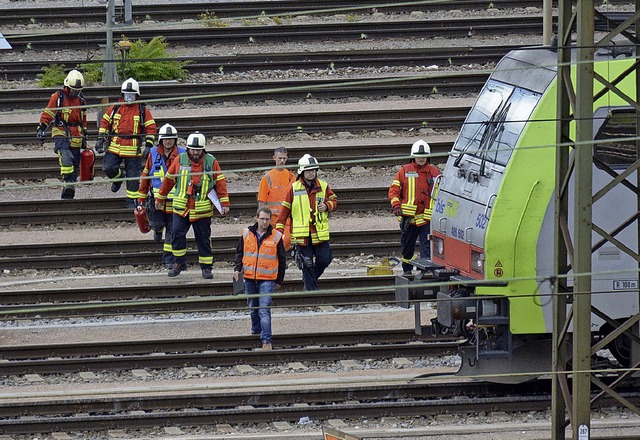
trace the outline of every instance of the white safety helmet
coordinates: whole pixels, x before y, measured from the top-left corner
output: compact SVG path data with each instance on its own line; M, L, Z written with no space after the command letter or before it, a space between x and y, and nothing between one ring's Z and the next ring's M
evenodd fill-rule
M187 148L194 149L204 150L206 144L206 140L204 135L196 131L196 132L189 135L187 141Z
M302 174L305 170L316 170L320 168L318 162L314 157L309 154L306 154L300 158L298 162L299 169L298 170L298 174Z
M160 141L163 139L176 139L178 138L178 134L176 128L171 125L167 123L168 124L165 124L160 128L159 133L158 140Z
M411 157L430 157L430 147L428 143L422 140L417 140L419 141L414 142L411 148Z
M139 96L140 94L139 86L138 82L134 79L130 78L128 79L122 83L121 89L121 93L134 93Z
M121 89L122 98L125 103L131 103L135 101L140 94L138 82L134 78L129 78L122 84Z
M68 87L75 90L82 90L85 85L85 81L82 73L75 69L70 71L64 80L64 86Z

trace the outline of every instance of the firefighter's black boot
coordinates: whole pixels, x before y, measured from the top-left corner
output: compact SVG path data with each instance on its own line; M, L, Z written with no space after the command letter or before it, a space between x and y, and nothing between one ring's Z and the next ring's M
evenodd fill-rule
M75 188L71 187L67 187L69 188L63 188L61 195L61 199L65 199L67 200L74 199L75 193Z
M168 276L171 277L175 277L177 276L183 271L187 268L185 263L174 263L172 269L168 271Z
M202 277L205 279L213 279L212 268L210 267L202 267L201 269L202 273Z
M117 193L120 189L122 185L123 181L121 180L115 182L113 182L111 186L111 191L115 193ZM125 173L121 171L120 175L117 176L118 179L125 178L126 176L126 174Z

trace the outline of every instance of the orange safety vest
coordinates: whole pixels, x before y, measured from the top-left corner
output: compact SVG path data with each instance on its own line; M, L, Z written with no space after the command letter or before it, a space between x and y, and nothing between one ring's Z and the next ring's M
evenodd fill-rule
M243 232L243 241L244 243L242 265L243 263L243 275L245 279L258 280L276 280L278 275L279 260L278 258L277 247L283 235L278 231L274 230L270 236L264 238L260 244L256 235L247 228Z

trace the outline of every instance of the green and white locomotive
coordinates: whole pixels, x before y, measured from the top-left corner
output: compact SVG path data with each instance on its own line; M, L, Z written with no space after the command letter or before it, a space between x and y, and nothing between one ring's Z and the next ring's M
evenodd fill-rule
M451 282L452 286L440 287L432 294L438 298L437 319L432 320L431 331L466 336L468 342L462 349L462 367L459 374L474 376L489 375L486 379L496 381L520 381L530 377L511 374L549 372L551 367L552 305L554 251L557 70L557 54L546 47L512 51L501 60L483 88L469 114L453 147L438 186L431 225L432 241L432 259L424 268L438 280ZM636 160L636 112L622 99L613 93L601 92L596 84L594 101L593 187L595 193ZM593 233L592 274L592 304L614 319L621 320L639 312L638 261ZM593 220L633 252L638 253L638 203L635 172L621 185L593 205ZM635 75L631 74L617 83L616 79L636 62L631 53L613 58L608 51L595 55L595 71L635 100ZM630 340L622 336L608 347L623 366L629 365ZM611 331L605 322L592 321L594 335Z

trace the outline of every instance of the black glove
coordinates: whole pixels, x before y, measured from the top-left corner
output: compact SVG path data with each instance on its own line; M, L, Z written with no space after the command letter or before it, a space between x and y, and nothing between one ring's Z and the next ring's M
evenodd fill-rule
M145 146L142 152L142 155L141 155L143 163L146 163L148 157L150 153L151 148L153 148L154 144L150 141L146 141L145 144Z
M97 153L102 154L104 153L104 138L98 138L95 145L95 149Z
M36 134L38 139L43 140L45 139L46 135L46 133L47 125L43 123L40 123L37 128L37 130Z
M403 215L402 214L402 210L400 206L396 206L398 207L394 207L393 210L394 215L399 216Z
M296 265L299 270L303 270L304 266L304 258L301 251L300 250L297 245L292 247L292 253Z

